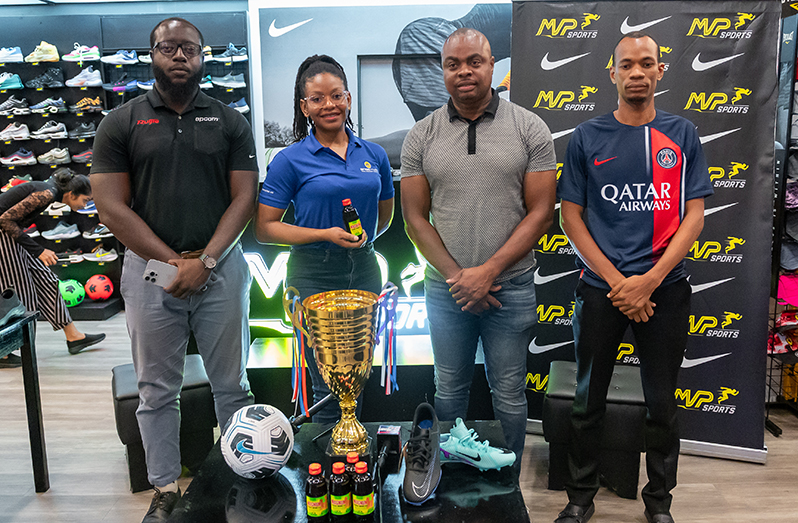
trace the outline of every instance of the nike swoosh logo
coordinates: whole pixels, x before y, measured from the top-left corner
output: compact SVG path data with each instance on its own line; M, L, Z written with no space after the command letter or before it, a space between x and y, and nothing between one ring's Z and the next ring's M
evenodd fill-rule
M250 159L255 157L255 155L249 155L249 157Z
M594 164L595 166L599 166L609 161L613 160L617 158L617 156L615 157L610 158L600 161L596 157L594 160Z
M658 92L655 92L654 97L656 97L666 93L669 92L669 89L666 90Z
M590 52L558 60L553 61L549 61L548 57L549 53L547 52L544 56L541 61L541 69L548 71L553 70L574 61L591 54Z
M412 483L412 487L416 495L422 496L426 493L424 484L418 486L414 483Z
M707 209L705 209L704 214L705 217L715 213L726 209L737 205L740 202L736 202L734 203L725 205L713 208Z
M741 53L737 54L727 57L706 62L702 62L700 59L700 51L695 57L692 63L693 70L698 72L702 72L734 59L745 54L746 53Z
M536 337L529 343L528 349L531 354L541 354L548 351L573 343L573 340L562 342L544 345L538 345L536 342Z
M624 20L621 25L621 33L626 34L637 31L641 31L645 29L668 19L672 16L668 16L666 17L651 21L636 25L629 25L628 21L629 17Z
M699 138L702 145L709 142L740 130L742 128L738 128L706 136Z
M542 285L566 276L580 271L580 269L576 269L571 271L549 275L543 276L539 274L540 268L537 268L534 274L534 283L537 285Z
M689 368L698 366L718 359L722 358L731 354L732 353L727 353L718 355L705 357L702 358L690 359L683 357L683 361L680 368Z
M567 135L571 133L575 130L575 128L571 128L563 131L555 132L557 133L552 133L552 139L554 140Z
M713 282L709 282L704 284L692 285L691 283L692 293L694 294L722 284L735 279L736 278L732 277L721 280L718 280Z
M244 441L242 440L236 444L236 450L240 452L246 454L267 455L274 454L271 452L260 452L244 447Z
M281 36L311 21L313 18L300 22L281 28L275 27L276 19L273 20L268 30L269 36L276 38Z

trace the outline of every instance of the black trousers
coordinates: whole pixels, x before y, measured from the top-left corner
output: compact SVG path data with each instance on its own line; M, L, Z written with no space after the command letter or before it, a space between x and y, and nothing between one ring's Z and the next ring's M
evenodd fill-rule
M687 343L691 288L685 278L674 283L657 288L650 299L656 304L653 316L646 322L636 323L625 316L606 296L608 292L580 281L575 292L575 305L573 326L577 365L577 387L572 414L572 442L569 454L570 483L566 485L570 502L583 506L590 505L599 487L598 460L608 388L619 347L627 327L631 325L635 340L647 410L645 431L646 445L646 467L649 481L642 491L644 503L651 514L669 513L672 497L670 491L676 486L679 445L675 393L678 373Z

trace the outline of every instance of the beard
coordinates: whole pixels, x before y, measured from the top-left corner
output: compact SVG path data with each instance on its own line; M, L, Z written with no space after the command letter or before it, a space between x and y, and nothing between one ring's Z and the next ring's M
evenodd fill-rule
M152 67L157 86L159 90L171 98L177 101L187 101L195 95L200 82L204 75L205 68L204 64L197 72L186 78L185 82L177 83L172 82L164 70L153 62Z

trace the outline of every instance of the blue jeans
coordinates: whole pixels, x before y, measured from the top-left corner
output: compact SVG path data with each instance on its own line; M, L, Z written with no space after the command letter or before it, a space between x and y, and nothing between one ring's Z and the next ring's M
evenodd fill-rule
M178 299L168 294L160 287L144 281L142 277L147 262L128 249L125 254L120 289L125 302L127 326L130 337L134 367L137 375L140 404L136 413L144 446L149 482L160 488L178 479L181 471L179 439L180 417L179 399L183 378L186 350L190 332L194 333L212 389L217 419L221 428L237 410L254 402L245 372L250 342L248 319L251 278L241 247L237 244L218 265L209 280L207 290L184 299Z
M435 364L435 408L438 419L450 421L458 417L466 419L478 340L482 342L487 380L490 387L495 416L501 423L507 445L516 455L515 469L519 469L524 446L528 411L525 392L526 356L536 318L536 304L534 282L534 274L531 270L510 280L501 283L502 289L493 294L503 306L499 309L494 307L477 316L462 310L451 296L448 284L426 278L425 283L427 314Z
M358 249L332 249L306 248L292 249L287 265L286 283L298 290L301 300L318 293L336 290L349 289L363 290L379 294L382 284L380 271L373 245L369 243ZM313 403L320 401L331 392L318 371L313 350L306 350L307 363L311 378L313 393ZM337 401L333 401L314 415L312 422L326 424L337 422L340 418L341 412ZM357 415L362 411L362 395L358 400ZM310 347L309 340L305 339L306 347Z

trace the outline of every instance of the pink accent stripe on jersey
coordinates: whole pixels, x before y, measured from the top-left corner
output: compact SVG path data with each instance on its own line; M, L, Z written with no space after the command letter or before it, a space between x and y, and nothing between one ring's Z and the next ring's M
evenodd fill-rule
M650 128L651 140L651 151L652 181L659 197L656 201L661 203L653 209L653 219L652 254L655 263L661 257L680 224L680 206L682 187L682 169L683 157L681 148L664 134L654 128ZM670 167L663 167L657 159L663 149L669 149L675 153L675 163Z

